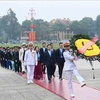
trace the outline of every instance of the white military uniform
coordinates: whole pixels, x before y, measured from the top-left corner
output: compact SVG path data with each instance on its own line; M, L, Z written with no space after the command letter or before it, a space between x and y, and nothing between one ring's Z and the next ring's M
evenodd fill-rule
M22 72L26 72L25 66L24 65L23 56L24 52L24 48L21 48L19 51L19 59L21 62Z
M27 67L27 79L28 83L31 82L33 82L34 73L34 69L37 64L37 54L35 50L30 51L32 50L27 50L25 53L24 63Z
M70 91L71 94L73 94L73 90L72 81L72 74L74 74L81 85L82 85L82 84L84 80L79 74L76 67L75 62L74 64L73 60L75 56L75 60L79 59L78 58L74 53L74 57L73 55L72 57L72 52L71 52L67 50L63 53L63 54L65 61L64 68L65 66L65 71L67 72L68 82L68 87Z

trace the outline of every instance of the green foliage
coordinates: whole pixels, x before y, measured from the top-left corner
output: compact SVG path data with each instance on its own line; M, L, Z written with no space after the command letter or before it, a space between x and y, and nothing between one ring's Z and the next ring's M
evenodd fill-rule
M20 37L21 29L21 25L16 21L18 21L16 17L16 14L11 10L13 9L9 9L8 12L8 14L4 16L0 19L0 27L1 33L0 31L1 36L2 34L6 35L5 34L7 35L7 40L6 38L7 42L9 39L18 39L16 38ZM2 41L3 41L3 40L2 39Z
M47 40L45 39L49 40L48 37L51 31L49 25L49 23L48 22L41 19L37 19L39 20L33 20L33 24L36 25L36 28L33 30L36 31L36 39L39 40ZM30 31L30 25L32 24L30 20L25 20L24 22L23 20L22 26L25 30Z
M21 44L0 44L0 47L12 47L17 46L21 46ZM54 43L53 46L55 50L59 48L59 44L58 43ZM40 43L38 43L33 45L35 46L33 47L38 46L40 49L42 46L42 44Z
M96 19L96 20L91 19L93 18L88 17L84 17L82 20L78 21L77 20L75 21L62 20L56 19L54 23L45 21L42 19L33 20L33 24L37 25L36 26L36 29L34 29L36 32L36 37L37 41L40 40L53 40L57 39L55 40L59 39L57 37L59 36L57 36L59 31L61 32L65 32L67 31L72 32L72 31L76 34L87 34L92 37L93 36L97 35L100 40L100 15L98 15ZM30 27L31 23L31 21L29 20L24 20L22 23L22 25L20 24L19 23L15 13L11 8L6 12L8 12L6 16L5 14L1 19L0 17L0 35L2 35L1 39L0 37L0 42L6 42L11 39L16 40L19 38L20 38L22 32L24 35L24 31L31 31ZM54 37L55 32L56 34ZM68 29L70 30L67 30Z
M96 19L96 32L100 38L100 15L98 15Z
M79 22L80 21L73 21L70 25L69 27L71 31L72 30L75 34L78 34L82 32L83 31Z
M87 34L93 36L95 35L95 24L92 18L86 17L85 16L82 20L78 21L73 21L70 26L70 30L71 30L76 34L81 34L79 33L83 34Z
M22 28L26 31L32 31L30 29L31 21L30 20L26 20L22 22Z
M65 24L60 22L58 22L54 23L54 25L52 27L54 31L58 31L63 32L61 31L66 31L66 27L67 28Z

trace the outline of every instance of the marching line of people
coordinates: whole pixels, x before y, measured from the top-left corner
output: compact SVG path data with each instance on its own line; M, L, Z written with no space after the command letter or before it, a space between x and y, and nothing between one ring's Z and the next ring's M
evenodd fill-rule
M39 46L34 47L32 43L29 43L27 47L25 43L23 43L21 47L16 46L12 48L8 47L4 48L5 47L0 47L0 62L2 67L13 70L18 73L21 72L24 74L27 73L27 84L34 83L34 79L43 79L43 74L46 74L47 71L48 82L51 83L52 81L52 77L56 77L55 76L56 65L58 65L58 68L59 80L62 81L62 75L64 66L67 74L68 80L68 86L70 93L72 97L75 97L73 90L72 81L72 74L74 74L81 85L81 87L85 86L84 79L80 76L78 72L75 64L74 61L78 59L78 57L70 51L70 43L68 42L67 41L64 45L61 41L59 44L59 47L56 51L53 47L53 43L48 44L47 47L45 42L42 43L42 48L37 47Z

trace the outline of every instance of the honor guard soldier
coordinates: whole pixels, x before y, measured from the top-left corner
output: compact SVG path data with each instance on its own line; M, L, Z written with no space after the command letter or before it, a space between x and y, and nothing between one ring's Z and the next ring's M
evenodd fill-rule
M71 96L71 97L75 97L73 90L72 81L72 74L74 74L81 85L81 87L85 86L86 84L85 85L84 80L80 75L77 70L76 66L74 62L74 60L78 60L78 57L74 54L76 53L72 53L72 51L70 49L70 43L68 42L67 41L64 45L65 50L63 54L65 61L65 66L64 66L67 73L68 81L68 86Z

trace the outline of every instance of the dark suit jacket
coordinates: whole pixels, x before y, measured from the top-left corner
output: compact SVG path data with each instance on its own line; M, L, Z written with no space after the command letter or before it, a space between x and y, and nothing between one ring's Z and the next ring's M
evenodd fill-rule
M60 49L58 49L54 52L56 52L56 62L57 64L62 63L66 62L65 61L63 56L64 48L61 55ZM62 54L62 59L61 57Z
M6 51L4 54L4 59L7 60L8 60L8 55Z
M51 56L50 56L48 51L45 52L45 58L44 56L45 60L44 60L47 67L50 66L52 67L52 64L53 66L56 62L56 57L54 52L52 50L51 52Z
M3 59L4 57L4 52L0 50L0 58Z
M7 52L8 60L12 60L12 56L10 52Z
M13 58L15 62L15 60L19 61L19 52L18 51L14 51L13 54Z
M44 57L46 50L47 52L47 48L45 48L45 52L44 53L43 48L41 48L40 51L41 59L41 63L43 63L44 65L45 61L44 62L45 58L44 59L45 55Z

